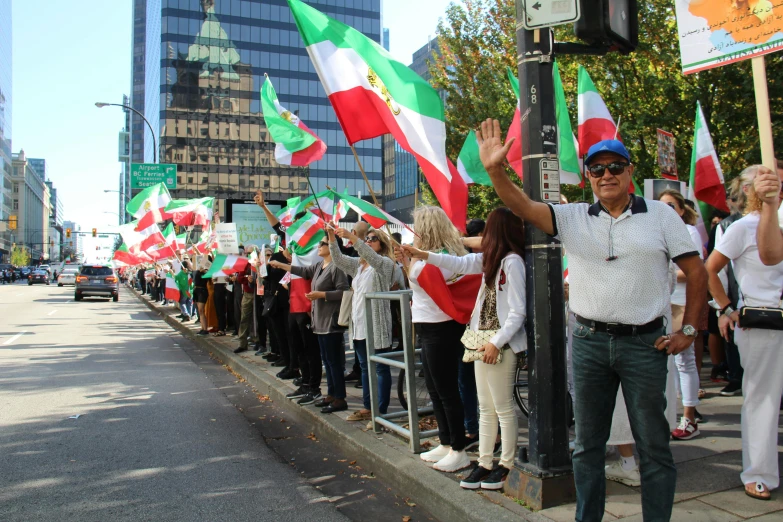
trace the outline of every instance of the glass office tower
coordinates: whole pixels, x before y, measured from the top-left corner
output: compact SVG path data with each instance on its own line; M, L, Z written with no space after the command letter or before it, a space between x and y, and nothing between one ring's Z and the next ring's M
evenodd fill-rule
M12 213L12 180L11 118L12 114L11 94L12 90L12 21L11 0L0 0L0 219L7 220ZM8 258L12 244L11 231L0 232L0 262L8 262Z
M285 0L147 0L143 6L136 0L134 40L144 37L145 43L134 41L134 54L143 48L144 66L134 62L134 72L144 71L143 112L159 135L159 162L178 164L178 184L172 195L177 198L213 196L223 200L248 200L259 187L274 201L309 194L305 169L280 166L274 161L274 146L264 124L259 96L265 73L271 78L282 104L292 111L297 111L304 122L326 142L328 150L324 158L310 166L309 173L316 192L329 187L367 196L368 190L304 47ZM381 0L310 0L310 4L328 15L360 30L376 41L381 42ZM381 138L356 143L356 149L375 192L380 196L382 191L382 161ZM144 162L153 160L153 142L146 134L142 142ZM133 123L132 140L142 133ZM135 162L138 145L132 142ZM134 91L134 103L142 97Z

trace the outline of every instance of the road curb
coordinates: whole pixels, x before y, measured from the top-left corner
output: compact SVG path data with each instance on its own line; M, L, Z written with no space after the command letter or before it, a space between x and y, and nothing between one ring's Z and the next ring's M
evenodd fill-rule
M422 465L417 455L402 452L391 447L374 433L360 430L334 415L323 415L316 409L304 408L285 398L286 389L281 386L281 382L265 372L261 372L246 360L207 337L199 337L189 328L145 299L135 290L131 290L138 300L162 317L166 323L202 348L211 353L245 379L262 394L268 395L286 414L309 428L320 440L334 445L360 462L363 469L380 477L401 494L414 500L440 520L451 522L490 520L498 522L517 522L521 519L533 522L552 522L548 518L525 509L500 494L489 492L479 494L461 489L457 482L432 469ZM395 437L388 433L379 437Z

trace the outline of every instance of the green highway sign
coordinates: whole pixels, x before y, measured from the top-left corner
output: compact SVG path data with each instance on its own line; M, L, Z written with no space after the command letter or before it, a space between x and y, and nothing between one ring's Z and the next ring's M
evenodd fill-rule
M175 189L177 185L177 166L174 164L131 164L131 189L143 189L163 182L168 189Z

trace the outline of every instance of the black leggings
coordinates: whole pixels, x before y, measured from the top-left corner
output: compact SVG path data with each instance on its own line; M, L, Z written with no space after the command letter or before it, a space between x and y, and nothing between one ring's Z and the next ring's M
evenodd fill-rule
M421 343L423 368L426 383L438 424L440 443L449 446L456 451L463 450L466 444L464 422L464 412L458 385L459 366L464 350L461 339L466 326L453 320L440 323L416 323L415 328Z
M302 378L302 383L313 390L319 390L322 377L322 364L319 345L316 335L312 332L311 318L309 314L305 312L289 313L289 325L292 360L298 360Z

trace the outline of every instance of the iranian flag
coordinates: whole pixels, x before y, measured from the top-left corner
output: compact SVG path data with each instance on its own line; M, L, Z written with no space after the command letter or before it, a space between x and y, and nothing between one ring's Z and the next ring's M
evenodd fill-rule
M726 195L722 170L699 102L697 102L694 136L690 172L688 199L697 202L696 208L700 218L697 226L704 242L708 240L709 223L705 221L712 213L708 210L710 206L728 213L729 209L726 203Z
M142 253L133 254L124 242L114 253L112 259L116 262L130 266L135 266L152 260L150 258Z
M481 161L479 153L479 146L475 132L472 129L468 134L464 144L459 155L457 165L457 170L462 177L466 184L476 184L488 186L492 186L489 176Z
M175 248L177 251L184 250L187 248L187 238L188 234L187 233L183 233L176 236L176 243Z
M202 278L209 279L216 277L226 277L236 273L243 272L248 265L249 261L247 257L235 255L227 255L220 254L216 255L208 272L203 275Z
M621 139L617 131L617 127L602 98L584 67L579 66L578 75L578 131L579 155L584 157L591 146L600 141L610 139Z
M312 303L304 296L311 291L311 281L289 273L289 300L291 313L303 313L310 312L312 308ZM317 248L311 248L307 250L295 247L292 250L292 258L291 262L292 266L306 267L311 266L323 260L317 253Z
M175 255L176 237L173 224L169 223L162 235L160 241L151 245L143 250L144 252L154 260L158 260L176 256ZM157 224L153 224L154 228L158 228Z
M286 228L292 225L299 205L301 201L301 197L295 197L287 200L287 206L279 211L276 215L281 225Z
M387 223L391 223L399 225L413 232L407 225L382 209L377 207L373 204L360 198L334 192L334 195L343 201L358 214L360 218L364 220L374 228L378 229L382 227Z
M325 224L323 220L314 214L308 212L306 215L296 222L286 231L287 235L287 244L296 243L300 248L307 249L314 247L320 240L324 238L325 234L324 230Z
M217 248L217 241L215 232L205 231L200 238L198 243L191 245L187 252L190 255L206 255L213 250Z
M298 116L289 111L280 104L270 78L265 75L265 81L261 90L261 101L264 120L272 138L276 145L275 152L275 159L280 165L299 166L306 166L322 158L327 148L326 144L300 120Z
M517 102L515 113L510 127L506 137L506 143L512 138L517 138L507 153L507 159L510 165L521 179L523 175L522 166L521 111L521 102L519 94L519 81L514 70L508 67L507 70L508 77L515 95Z
M402 148L415 156L422 171L443 209L458 229L465 231L468 196L467 186L446 154L446 130L443 103L438 92L410 68L397 61L379 45L358 31L323 14L300 0L287 0L307 50L344 132L349 144L391 133Z
M136 254L144 252L153 246L164 241L164 237L156 223L152 223L145 228L139 229L139 221L133 221L125 225L122 225L119 229L120 234L131 253Z
M295 211L294 216L299 213L308 211L317 216L326 222L337 222L346 216L348 211L347 205L338 197L334 197L336 193L328 189L314 196L311 196L300 202Z
M165 290L164 295L167 300L172 300L178 303L180 301L181 295L180 289L178 287L177 283L174 278L171 274L167 274L165 284Z
M127 212L133 216L138 221L137 230L147 229L151 225L162 222L169 218L165 210L166 206L172 201L169 192L164 183L160 183L143 190L132 199L126 206Z
M422 270L416 280L418 284L441 310L460 324L467 324L470 320L483 279L483 274L460 275L447 281L441 269L428 263Z
M560 184L569 184L583 185L582 168L577 150L579 145L573 133L563 86L557 61L553 68L556 116L558 131L558 155L560 167Z
M204 198L185 200L173 200L166 206L165 211L167 218L172 219L175 225L184 226L200 226L205 227L209 225L212 220L213 212L214 197L206 197Z

